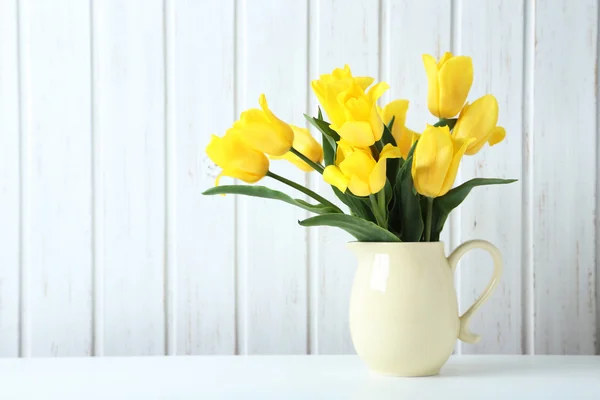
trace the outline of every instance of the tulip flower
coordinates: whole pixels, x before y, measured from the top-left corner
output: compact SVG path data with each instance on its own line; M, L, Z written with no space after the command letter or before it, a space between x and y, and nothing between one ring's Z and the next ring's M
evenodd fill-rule
M423 55L423 60L426 71L428 82L428 107L431 113L439 118L451 118L459 113L466 101L473 79L473 67L471 58L464 56L454 56L447 51L437 64L435 58L430 55Z
M383 124L377 108L376 101L389 87L384 81L373 86L366 91L367 87L373 82L373 78L365 77L352 77L347 65L343 70L337 69L330 75L324 75L318 80L312 82L312 87L331 122L331 128L337 132L342 138L353 146L362 147L369 147L382 137L383 130Z
M422 195L433 198L445 195L453 186L461 159L472 139L457 139L452 136L447 126L441 127L436 127L428 125L418 141L413 155L412 170L411 170L415 188Z
M343 140L356 147L368 147L372 145L381 138L383 131L383 122L379 114L376 103L377 100L389 86L385 83L381 82L372 87L366 94L357 83L353 83L347 91L343 92L339 95L338 99L344 111L345 121L341 124L332 123L331 128L337 132Z
M406 160L411 147L420 135L405 126L406 115L409 103L407 100L395 100L386 105L381 112L383 118L383 122L387 125L394 119L394 123L391 132L401 153L402 158Z
M498 118L498 105L497 101L493 95L486 95L474 101L471 105L467 103L462 110L453 130L453 136L457 138L472 138L474 139L468 147L466 151L467 156L475 154L483 147L486 142L491 146L502 141L506 134L504 128L496 125Z
M231 129L222 137L213 135L210 142L206 148L206 152L210 159L223 170L216 179L215 185L218 185L221 176L227 176L239 179L247 183L254 183L266 176L269 168L269 162L267 158L264 154L249 147L243 142L237 134Z
M330 74L324 74L320 76L320 79L312 81L311 86L327 116L332 124L341 126L346 119L343 107L338 100L339 95L349 89L352 83L356 83L364 92L373 82L375 78L369 77L353 77L349 66L345 65L343 69L337 68Z
M261 109L257 109L253 108L243 112L239 120L235 122L232 129L235 134L252 149L274 156L281 156L288 152L292 146L294 138L294 134L290 126L275 116L268 106L265 95L261 94L259 102Z
M290 125L294 133L293 148L315 163L320 163L323 159L323 150L321 146L310 133L308 129ZM313 167L307 164L307 163L291 152L288 152L282 156L271 156L272 159L286 159L305 172L309 172L313 171Z
M388 143L382 150L377 161L373 157L371 153L368 149L358 148L347 148L342 152L343 158L341 161L337 160L338 165L331 165L325 168L323 175L324 180L344 193L348 188L355 196L367 196L378 192L383 189L386 181L386 160L389 158L400 158L400 150Z

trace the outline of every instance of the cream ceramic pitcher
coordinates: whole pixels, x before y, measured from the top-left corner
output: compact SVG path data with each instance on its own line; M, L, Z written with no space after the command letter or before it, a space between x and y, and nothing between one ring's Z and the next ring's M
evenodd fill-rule
M347 245L358 257L358 268L355 275L350 302L350 332L356 352L372 371L382 374L400 376L424 376L437 374L451 355L457 338L467 343L475 343L481 338L469 331L469 322L471 317L492 293L499 281L502 270L501 254L495 246L484 240L474 240L462 244L447 258L444 252L444 244L440 242L390 243L362 242L352 242ZM461 257L468 251L477 248L485 250L492 256L494 267L492 279L480 297L462 316L458 315L457 298L453 281L453 273Z

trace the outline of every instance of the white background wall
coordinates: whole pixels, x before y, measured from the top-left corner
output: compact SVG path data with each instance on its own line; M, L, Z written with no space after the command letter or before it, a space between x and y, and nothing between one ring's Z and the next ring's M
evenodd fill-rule
M508 129L506 142L463 161L458 182L477 176L519 178L517 184L476 189L451 219L443 238L449 249L472 237L490 240L502 250L506 265L501 285L473 322L473 331L484 334L480 344L457 346L461 353L545 353L592 354L598 351L597 263L598 257L598 3L593 0L353 0L196 0L0 0L0 356L54 356L246 353L352 353L347 323L347 305L356 262L343 245L350 237L334 229L305 229L295 223L307 215L284 204L230 196L202 197L201 192L212 185L218 172L203 152L211 133L222 134L243 109L256 106L259 93L265 92L275 112L289 122L304 125L303 112L316 110L316 101L309 89L309 81L347 62L357 75L371 75L393 86L383 100L410 98L408 124L416 129L433 120L426 109L426 81L420 54L450 51L474 57L475 79L470 99L492 92L500 102L500 123ZM491 260L479 252L466 258L455 279L462 309L467 308L488 280ZM307 176L287 164L277 163L274 170L330 194L317 175Z

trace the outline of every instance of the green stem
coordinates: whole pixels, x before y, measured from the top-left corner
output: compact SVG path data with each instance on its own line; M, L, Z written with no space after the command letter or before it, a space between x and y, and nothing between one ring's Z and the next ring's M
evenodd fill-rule
M291 187L307 195L320 203L331 207L337 210L341 213L344 212L340 209L334 204L329 201L311 190L294 182L272 172L268 171L266 175Z
M433 214L433 206L434 198L432 197L427 197L427 212L426 216L425 235L425 240L426 242L430 242L431 236L432 220Z
M377 221L378 225L382 227L383 228L387 229L387 224L384 217L381 213L381 208L380 210L379 205L376 196L370 193L369 197L371 204L373 213Z
M388 227L388 213L386 201L385 189L381 189L376 195L379 208L381 214L383 218L384 223L383 227L387 229Z
M324 168L321 164L317 163L314 162L294 148L292 147L289 151L298 157L309 165L314 169L321 174L323 174Z

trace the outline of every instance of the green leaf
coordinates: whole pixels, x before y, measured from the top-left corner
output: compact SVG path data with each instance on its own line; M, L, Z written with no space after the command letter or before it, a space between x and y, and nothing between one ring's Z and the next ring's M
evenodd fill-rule
M325 166L333 165L335 160L335 156L337 144L330 138L326 135L322 133L322 143L324 158L323 158Z
M310 116L304 113L305 118L315 127L324 134L332 139L336 142L340 140L339 134L329 127L330 123L321 119L317 119Z
M392 127L395 119L395 115L390 122L388 127L384 123L384 129L383 133L382 138L383 143L386 144L390 143L394 146L396 146L397 145L395 140L391 132Z
M400 165L401 158L388 158L386 161L386 176L388 181L391 182L395 182L398 172Z
M358 216L369 221L375 222L376 219L370 208L369 198L363 198L357 197L353 195L348 191L345 193L343 193L338 189L334 186L331 186L336 196L350 209L353 214Z
M432 126L437 127L439 127L448 126L451 131L454 127L457 121L457 119L456 118L453 118L449 119L441 119L436 123Z
M439 197L434 200L433 210L432 233L432 239L435 233L438 237L450 212L459 205L460 205L474 187L487 185L508 184L517 181L516 179L481 178L474 178L451 190L443 196Z
M331 165L334 163L337 146L337 142L340 139L338 134L329 127L329 123L322 119L322 113L320 107L318 110L318 120L305 114L304 115L307 120L322 133L322 142L324 154L324 158L325 166Z
M285 193L262 186L232 185L225 185L211 188L202 193L205 195L230 194L237 194L255 197L278 200L291 204L317 214L327 214L340 213L340 211L330 206L319 204L315 205L307 202L301 199L294 199Z
M394 211L395 218L400 221L400 225L399 230L402 241L407 242L416 242L420 241L424 227L423 219L420 202L420 195L413 193L414 186L412 177L411 168L413 158L411 153L398 174L395 189L395 195L397 198L397 204Z
M390 206L393 206L392 202L394 199L392 186L389 180L386 180L385 187L384 185L384 190L386 202L386 209L389 210L393 207Z
M399 238L388 230L384 229L373 223L358 217L344 214L339 214L335 215L331 214L329 215L322 215L313 217L299 222L301 226L309 227L314 226L329 226L341 228L355 237L358 241L365 242L400 242Z

